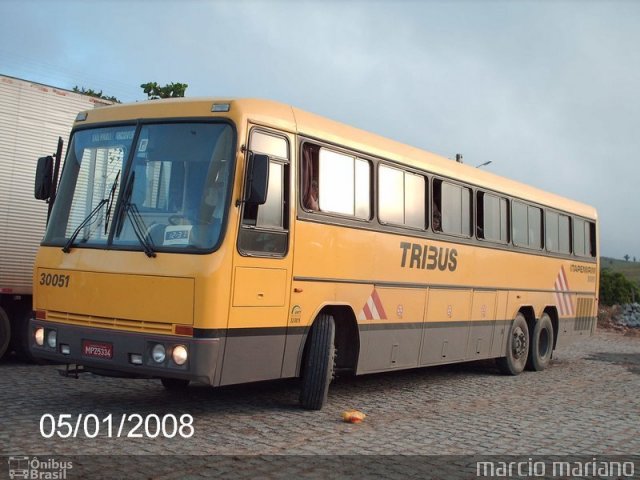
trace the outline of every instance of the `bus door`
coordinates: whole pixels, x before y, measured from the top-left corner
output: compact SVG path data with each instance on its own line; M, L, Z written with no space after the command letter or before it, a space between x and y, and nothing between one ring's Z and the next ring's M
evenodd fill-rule
M234 252L232 291L229 314L227 336L222 370L221 385L280 378L285 344L293 257L290 247L291 147L294 143L294 136L263 127L250 125L248 147L251 152L269 155L269 175L267 199L264 205L254 205L246 203L241 205L238 239Z

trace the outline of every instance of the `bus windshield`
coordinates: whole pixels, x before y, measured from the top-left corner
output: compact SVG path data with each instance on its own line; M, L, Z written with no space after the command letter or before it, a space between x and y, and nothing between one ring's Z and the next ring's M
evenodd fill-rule
M56 199L43 244L64 246L66 252L71 248L90 247L153 251L214 250L220 243L230 195L232 167L235 150L233 128L227 123L158 123L77 130L72 136Z

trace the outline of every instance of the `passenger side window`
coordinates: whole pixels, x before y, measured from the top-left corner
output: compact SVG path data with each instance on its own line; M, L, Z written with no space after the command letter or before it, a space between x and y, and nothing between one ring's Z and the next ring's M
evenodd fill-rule
M570 227L569 216L550 211L545 211L545 243L547 250L552 252L570 254Z
M588 257L595 257L596 253L595 242L595 224L578 218L573 218L573 244L574 252L577 256Z
M381 222L422 229L426 227L425 211L426 203L426 182L423 176L401 170L384 165L380 165L379 172L379 214Z
M512 229L513 241L516 246L538 249L542 249L542 210L536 207L530 206L520 202L514 201L512 209Z
M508 199L483 192L477 192L477 234L478 238L497 242L508 243Z
M433 183L433 200L432 225L434 230L445 233L470 237L471 235L471 222L472 196L469 188L436 179Z
M366 220L370 219L371 213L370 190L371 167L368 161L360 158L308 143L303 146L303 155L301 168L302 188L302 204L306 211L317 211L349 216Z

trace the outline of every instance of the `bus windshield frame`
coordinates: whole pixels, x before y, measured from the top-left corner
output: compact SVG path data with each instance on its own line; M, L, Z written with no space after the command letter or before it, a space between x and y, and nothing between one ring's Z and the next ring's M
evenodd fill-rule
M65 253L74 248L95 248L113 250L144 251L173 253L210 253L218 249L224 237L234 179L237 133L233 123L224 119L158 119L126 123L89 125L73 129L55 202L42 244L46 246L62 246Z

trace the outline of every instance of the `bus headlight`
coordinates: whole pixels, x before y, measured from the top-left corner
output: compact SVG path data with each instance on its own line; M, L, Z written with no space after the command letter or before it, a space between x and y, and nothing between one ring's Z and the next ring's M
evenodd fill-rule
M56 330L49 330L47 333L47 343L50 348L56 348L57 342L57 334Z
M160 344L156 344L153 348L151 353L152 355L153 360L157 363L162 363L165 361L166 357L166 351L164 345Z
M35 341L38 346L43 346L44 344L44 328L42 327L37 327L34 332L34 337Z
M180 366L185 364L188 358L188 352L186 347L182 345L178 345L173 348L172 354L172 358L175 363Z

